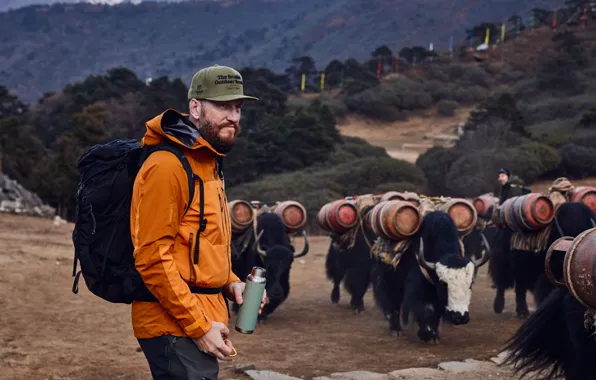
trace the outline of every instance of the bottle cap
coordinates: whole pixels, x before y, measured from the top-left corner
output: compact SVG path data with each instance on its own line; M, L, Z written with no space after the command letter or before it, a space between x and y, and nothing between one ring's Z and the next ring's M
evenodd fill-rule
M263 267L254 266L252 269L251 273L248 277L250 281L259 282L265 282L266 278L266 271Z
M252 276L259 277L265 277L266 275L266 271L264 268L256 266L255 265L252 269L252 273L251 271Z

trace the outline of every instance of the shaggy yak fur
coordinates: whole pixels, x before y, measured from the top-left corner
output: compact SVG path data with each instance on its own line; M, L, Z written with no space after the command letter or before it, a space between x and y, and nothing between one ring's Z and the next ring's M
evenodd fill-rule
M531 372L536 372L541 379L553 379L563 376L567 380L596 380L596 341L593 334L594 328L592 321L588 331L584 326L584 314L588 309L583 305L565 288L556 288L545 299L535 312L531 315L506 344L505 349L509 352L503 364L513 366L515 372L523 377ZM567 236L575 237L585 230L592 228L596 217L588 207L580 203L570 203L561 205L558 216L561 227ZM564 257L553 256L551 262L554 276L561 278Z

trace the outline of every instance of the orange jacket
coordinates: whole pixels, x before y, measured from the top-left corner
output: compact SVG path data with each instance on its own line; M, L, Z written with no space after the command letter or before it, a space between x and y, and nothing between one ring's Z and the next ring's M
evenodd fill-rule
M212 320L228 324L228 312L223 294L194 294L190 292L189 285L213 288L221 287L240 280L231 270L231 227L226 195L216 169L216 158L218 154L189 122L184 120L186 116L170 109L146 123L147 130L141 145L155 145L167 139L180 145L193 170L204 182L204 216L207 220L206 230L201 234L198 266L193 263L193 250L199 225L199 211L200 191L199 182L195 180L195 196L187 213L183 216L189 197L187 176L178 158L168 152L158 151L151 154L141 168L134 183L131 207L131 232L134 249L135 266L150 291L160 302L132 302L132 321L135 338L148 338L168 334L176 336L200 337L210 329Z

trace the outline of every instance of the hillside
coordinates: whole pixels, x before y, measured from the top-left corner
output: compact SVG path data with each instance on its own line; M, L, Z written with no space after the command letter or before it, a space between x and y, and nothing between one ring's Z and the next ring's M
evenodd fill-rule
M34 102L46 92L59 90L69 83L81 80L90 75L100 75L114 67L129 67L142 78L164 76L179 77L186 83L197 68L214 63L256 67L261 66L280 71L288 67L294 57L308 55L314 58L318 70L322 70L332 59L368 59L374 47L385 44L395 51L413 45L428 46L431 41L436 49L447 50L451 36L458 43L466 40L465 30L480 22L505 22L515 11L526 16L533 7L550 10L561 3L557 0L499 1L498 6L470 0L394 2L390 0L339 0L324 2L317 0L244 0L207 2L191 0L179 3L144 2L139 5L125 4L114 6L82 4L71 5L33 6L0 13L0 82L25 102Z
M181 1L179 0L3 0L0 4L0 12L17 9L23 7L33 5L48 5L62 3L83 3L85 2L95 4L106 4L111 5L125 3L130 3L137 4L143 1Z

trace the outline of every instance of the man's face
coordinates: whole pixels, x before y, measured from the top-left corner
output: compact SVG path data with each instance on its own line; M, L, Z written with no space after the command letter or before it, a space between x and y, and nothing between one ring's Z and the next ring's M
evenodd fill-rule
M499 173L498 178L499 183L502 185L504 185L508 180L508 176L504 173Z
M208 141L219 153L228 153L232 148L236 137L240 131L239 124L243 102L242 100L237 100L225 102L204 101L204 100L200 102L200 114L198 120L198 129L204 139Z

